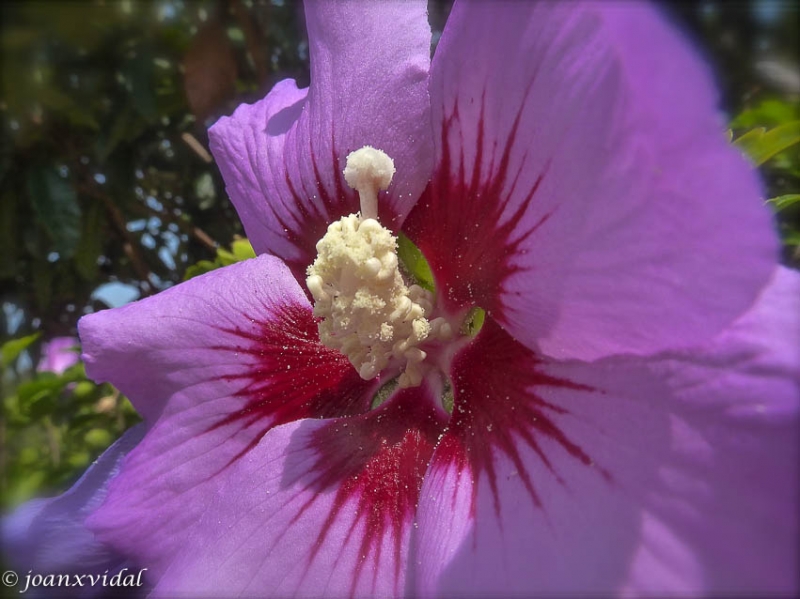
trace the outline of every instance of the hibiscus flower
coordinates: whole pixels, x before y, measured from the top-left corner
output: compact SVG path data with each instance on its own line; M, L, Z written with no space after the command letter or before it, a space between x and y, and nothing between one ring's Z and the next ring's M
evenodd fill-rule
M37 367L37 371L42 372L53 372L57 374L61 374L79 361L79 353L78 355L79 342L77 338L73 337L56 337L42 344L41 357Z
M648 5L595 3L457 2L429 65L430 31L423 2L307 2L311 88L282 80L260 103L242 106L211 129L212 149L258 258L208 273L146 300L83 318L79 329L89 376L118 385L146 419L147 434L127 456L86 524L99 540L145 568L157 596L526 596L553 593L649 594L790 591L795 588L800 281L795 273L776 268L776 242L756 174L724 139L710 76L683 39ZM385 237L403 230L430 264L435 290L423 290L397 274Z

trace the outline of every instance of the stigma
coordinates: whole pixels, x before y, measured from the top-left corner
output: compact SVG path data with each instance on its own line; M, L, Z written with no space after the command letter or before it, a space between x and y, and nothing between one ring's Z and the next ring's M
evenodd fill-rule
M348 154L344 177L349 186L359 192L361 214L350 214L329 225L326 233L316 246L317 258L307 270L306 284L314 300L314 315L322 318L318 325L321 342L328 347L339 350L346 356L362 378L368 380L374 378L387 368L398 368L401 372L397 382L400 387L418 386L423 378L426 353L420 346L427 341L449 338L452 334L449 324L442 318L428 320L433 306L433 294L417 285L407 285L399 269L396 237L378 221L378 191L388 189L395 171L392 159L382 151L367 146Z

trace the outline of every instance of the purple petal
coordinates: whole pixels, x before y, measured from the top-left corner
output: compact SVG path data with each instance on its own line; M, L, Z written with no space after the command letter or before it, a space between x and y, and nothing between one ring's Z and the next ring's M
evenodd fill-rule
M283 258L298 277L304 278L306 269L316 254L315 245L332 221L359 210L358 195L346 186L342 174L347 154L368 144L380 149L394 158L397 174L380 204L380 217L386 226L398 228L423 189L432 169L432 145L427 84L430 50L430 34L425 2L404 0L375 2L307 2L306 7L312 82L306 97L306 90L298 90L294 81L280 81L264 100L251 106L243 105L229 118L223 118L210 129L211 145L233 201L257 253L268 252Z
M303 420L272 429L241 457L216 471L214 484L198 495L182 488L185 478L163 473L150 455L149 472L125 473L128 482L134 477L144 490L136 499L118 486L94 523L101 523L106 533L122 539L129 535L125 522L132 512L149 527L153 519L165 523L165 515L183 520L181 510L193 511L195 519L185 523L189 531L182 543L172 546L168 531L155 531L147 545L143 540L139 548L144 563L151 565L163 542L170 543L173 558L156 587L155 596L399 596L404 588L407 548L422 478L435 443L443 427L443 418L433 407L431 394L416 388L397 394L394 399L367 415L331 420ZM159 479L169 476L169 490L178 497L172 506L164 506L166 487ZM214 458L210 453L196 457L192 466ZM157 571L162 571L162 557L157 557ZM156 496L158 501L146 501L146 496Z
M88 375L96 380L111 382L127 395L144 418L154 423L168 404L171 415L206 402L220 402L216 414L232 414L243 408L260 405L260 414L271 419L287 420L341 414L337 409L350 409L341 405L324 406L322 400L310 401L323 391L359 385L360 378L342 355L319 345L317 328L305 295L284 264L274 257L260 257L197 277L154 296L117 309L103 311L83 318L79 325ZM264 396L274 394L274 401L266 402Z
M57 497L49 499L36 499L24 504L2 521L2 543L4 556L8 563L20 571L40 573L81 574L112 572L126 563L125 559L100 542L85 526L85 520L104 501L109 481L118 474L123 459L141 439L145 431L145 426L137 426L129 431L106 451L68 491Z
M437 134L438 169L407 223L407 231L429 259L446 306L456 310L476 304L488 310L516 339L551 356L590 359L620 353L644 354L706 341L751 305L775 264L777 244L755 172L724 138L709 74L685 42L648 5L633 3L465 2L455 5L434 58L431 77L432 114Z
M798 413L800 409L800 276L781 270L754 309L705 347L650 358L618 357L595 362L529 363L524 371L522 357L502 372L490 359L485 372L476 371L476 361L490 349L503 350L501 340L481 337L455 361L456 374L470 390L458 392L451 431L436 451L420 497L418 542L413 551L415 589L422 595L473 596L624 594L651 596L682 594L722 596L797 593ZM506 416L525 422L534 408L542 415L525 430L508 428Z
M272 426L306 417L319 418L359 413L368 409L376 382L363 381L344 356L319 344L316 323L303 293L285 265L275 257L262 256L197 277L146 300L84 318L80 324L89 376L115 383L153 425L145 438L126 461L124 474L116 480L102 509L93 518L93 528L122 552L136 557L157 576L163 571L202 515L207 498L220 492L221 473L247 453Z

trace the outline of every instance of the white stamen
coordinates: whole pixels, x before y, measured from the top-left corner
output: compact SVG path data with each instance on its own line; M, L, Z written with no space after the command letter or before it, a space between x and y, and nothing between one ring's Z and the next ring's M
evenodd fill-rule
M370 146L366 146L348 154L346 166L343 172L346 181L350 187L358 191L360 199L361 215L362 219L378 219L377 194L379 190L386 190L391 183L395 170L393 160L382 151Z
M325 235L317 244L317 258L307 271L307 286L314 299L314 315L323 318L318 325L321 343L344 353L363 379L372 379L391 364L403 369L398 381L399 388L420 385L427 367L423 364L428 354L417 346L431 340L448 338L453 334L448 323L441 317L429 322L426 317L433 309L433 294L417 285L407 286L399 270L396 238L377 221L377 193L389 186L395 171L391 158L381 151L368 146L349 154L344 172L347 183L359 192L361 203L361 216L352 214L330 224Z
M400 387L418 384L422 376L420 365L426 354L416 347L428 338L432 327L425 317L427 307L432 305L431 293L414 285L410 290L404 282L398 268L395 237L372 218L364 220L355 215L350 215L330 225L326 234L317 245L318 257L308 269L307 285L315 301L314 314L324 318L319 324L320 340L325 345L339 350L347 356L362 378L374 379L393 359L412 370L399 380Z

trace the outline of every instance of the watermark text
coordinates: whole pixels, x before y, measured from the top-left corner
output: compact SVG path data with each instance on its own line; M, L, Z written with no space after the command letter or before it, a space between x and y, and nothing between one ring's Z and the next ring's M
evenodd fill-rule
M137 571L131 571L126 567L111 575L108 570L101 574L78 574L36 573L31 570L21 576L16 572L11 570L2 573L2 584L7 587L20 587L19 593L24 595L29 589L38 588L61 587L140 587L144 584L143 578L147 568Z

